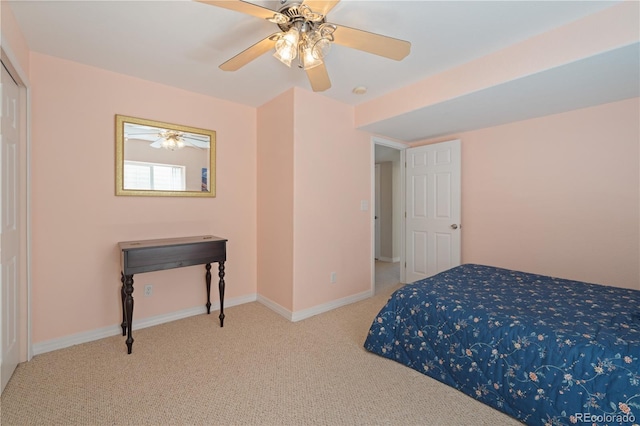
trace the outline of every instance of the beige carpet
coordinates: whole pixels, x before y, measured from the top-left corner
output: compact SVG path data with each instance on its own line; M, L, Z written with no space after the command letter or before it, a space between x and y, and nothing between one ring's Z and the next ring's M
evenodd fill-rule
M370 323L396 284L370 299L295 323L291 323L257 302L226 309L225 328L219 328L217 314L197 316L141 330L134 330L133 354L127 355L123 336L116 336L36 356L30 363L20 364L1 398L1 425L267 425L518 425L517 421L409 368L365 351L363 344Z

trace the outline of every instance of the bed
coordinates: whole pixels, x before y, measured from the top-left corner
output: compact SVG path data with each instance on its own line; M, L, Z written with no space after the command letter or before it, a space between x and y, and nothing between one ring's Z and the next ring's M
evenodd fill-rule
M481 265L466 264L402 287L394 292L374 319L364 345L367 350L403 364L452 387L529 425L588 424L640 424L640 291L585 283Z

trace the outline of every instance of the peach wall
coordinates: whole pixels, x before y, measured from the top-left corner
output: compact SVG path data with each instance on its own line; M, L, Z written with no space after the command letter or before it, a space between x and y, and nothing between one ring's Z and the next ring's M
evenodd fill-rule
M67 61L31 53L32 107L32 189L33 227L32 231L33 343L118 324L121 319L118 241L211 234L228 238L228 260L226 264L227 299L256 293L256 110L252 108ZM217 134L217 198L118 197L114 196L115 113L215 130ZM205 305L204 267L195 266L135 276L134 320ZM144 284L154 284L154 295L149 298L142 297Z
M462 257L464 263L481 263L555 276L640 290L640 99L636 98L623 101L495 127L452 135L436 140L419 142L414 145L452 139L462 139Z
M360 211L360 200L370 201L370 135L353 129L353 108L308 91L294 87L258 109L258 294L294 314L297 312L368 291L371 285L370 211ZM337 283L330 283L331 272L337 273Z
M227 298L260 294L295 312L371 289L371 241L370 212L360 210L360 201L370 201L370 135L355 130L355 117L361 125L490 84L593 53L638 37L631 29L628 9L639 5L610 8L607 14L589 18L598 23L615 22L613 30L589 32L590 43L574 36L590 26L584 21L544 37L582 46L566 56L549 54L550 62L541 64L536 54L520 67L496 71L495 61L510 63L547 44L535 40L482 60L354 108L302 89L293 89L257 109L34 53L30 57L24 39L10 28L13 50L32 80L33 297L33 343L109 326L120 322L118 241L212 233L230 239L227 269ZM463 260L640 289L639 211L640 199L638 99L446 137L463 140ZM217 130L217 197L213 199L114 197L114 117L116 113ZM135 320L203 305L202 268L193 267L136 276ZM471 71L482 77L466 86L455 85ZM142 298L142 285L154 283L154 297ZM330 284L330 272L337 272L337 283ZM5 17L3 8L2 35L5 41Z
M294 310L298 311L369 290L371 285L371 238L370 211L360 211L361 199L370 204L371 185L370 176L371 143L369 134L354 129L353 108L300 88L295 88L294 181ZM330 278L332 271L337 273L337 282L332 284Z
M258 130L257 196L258 246L258 293L288 310L293 311L293 221L294 137L293 133L294 123L294 91L290 90L258 108Z
M602 11L480 58L428 78L362 104L356 108L356 128L474 92L611 50L638 42L640 38L640 1L626 1Z
M11 51L15 59L18 63L12 66L19 67L28 75L29 71L29 49L26 41L20 29L11 9L6 2L0 0L0 30L2 47Z

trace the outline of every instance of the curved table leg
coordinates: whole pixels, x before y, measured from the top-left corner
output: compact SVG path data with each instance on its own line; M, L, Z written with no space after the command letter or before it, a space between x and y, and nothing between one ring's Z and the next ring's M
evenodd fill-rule
M125 300L126 296L125 291L125 277L122 271L121 274L121 282L122 284L121 289L121 293L122 311L123 319L121 324L122 330L122 336L126 336L127 323L125 307Z
M210 301L211 279L211 264L207 263L205 267L206 269L206 276L205 274L206 283L207 301L206 306L207 310L207 314L210 314L210 309L211 305Z
M223 327L224 317L225 319L224 310L224 301L225 283L224 279L225 273L224 261L219 261L219 274L218 272L219 279L219 284L220 306L220 312L219 316L220 322L220 326Z
M133 287L133 275L126 275L125 277L124 288L125 298L124 305L125 309L126 327L128 332L126 342L128 350L128 354L132 354L132 347L134 340L132 337L132 318L133 314L134 302L132 294L134 290Z

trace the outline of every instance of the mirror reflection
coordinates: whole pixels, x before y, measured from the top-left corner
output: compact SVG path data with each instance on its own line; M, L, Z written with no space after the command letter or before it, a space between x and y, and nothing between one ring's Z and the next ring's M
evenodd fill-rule
M138 118L116 115L116 195L185 196L215 196L215 132L207 130Z

